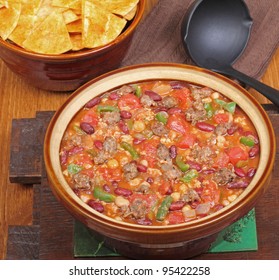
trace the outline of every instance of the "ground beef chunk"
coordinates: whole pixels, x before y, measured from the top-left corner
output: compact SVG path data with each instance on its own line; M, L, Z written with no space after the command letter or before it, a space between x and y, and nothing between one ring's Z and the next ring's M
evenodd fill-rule
M183 201L187 203L198 201L200 201L201 200L199 195L194 189L190 188L191 189L188 189L186 193L182 196L182 201Z
M109 125L113 125L119 122L120 120L120 113L116 111L117 112L105 112L102 117L102 120Z
M90 189L92 185L92 183L91 179L88 175L79 173L73 175L74 187L76 189Z
M154 134L161 137L164 136L168 134L168 130L163 123L156 121L154 121L151 126L151 129Z
M215 134L218 135L226 135L228 130L231 126L231 124L229 123L221 123L217 125L214 131Z
M198 162L201 163L211 163L213 159L216 155L215 154L210 147L206 147L202 148L200 146L196 145L195 145L192 150L190 155Z
M172 164L166 163L165 163L161 165L161 167L164 173L163 172L163 177L168 180L175 180L181 177L183 173L177 167Z
M210 96L213 92L213 90L209 88L205 87L202 88L198 87L191 87L191 96L192 96L194 100L198 101Z
M157 147L157 156L160 160L167 161L171 161L170 153L168 148L163 144L160 143Z
M178 103L176 99L177 98L175 98L171 96L165 96L159 104L161 106L169 109L170 108L174 107L178 105Z
M132 162L125 164L123 167L124 176L127 181L129 181L137 177L138 173L137 166L136 162L133 162L132 160Z
M105 139L104 143L103 141L103 149L105 152L111 154L109 155L113 155L117 150L117 142L114 137L110 136L107 136Z
M131 86L127 85L122 86L119 90L118 88L117 93L121 94L119 95L133 94L135 93L135 89Z
M93 159L94 163L98 165L101 164L106 163L104 162L110 158L108 157L110 157L108 153L107 154L104 150L100 150L102 151L99 151L95 157Z
M225 185L232 182L235 179L236 175L235 176L234 172L227 168L221 168L214 174L214 178L213 178L215 182L219 185Z
M186 120L190 122L194 125L199 121L202 121L207 119L207 113L205 109L203 108L200 110L195 109L191 107L185 111Z
M147 95L145 94L144 93L140 99L140 103L145 107L147 107L156 106L156 102Z
M130 208L131 214L132 216L137 219L144 218L148 211L149 211L148 202L140 198L137 198L133 200L134 201L130 204Z

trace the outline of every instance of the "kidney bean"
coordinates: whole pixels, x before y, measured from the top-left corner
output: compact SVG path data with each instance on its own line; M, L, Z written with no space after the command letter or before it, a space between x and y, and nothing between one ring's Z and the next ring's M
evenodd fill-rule
M134 193L130 190L125 188L117 187L114 191L115 194L120 195L126 197L127 197L133 194Z
M88 102L86 103L85 108L90 108L94 107L94 106L99 104L101 102L101 98L102 97L99 96L95 97Z
M110 188L108 184L104 184L103 186L103 190L109 193L111 192Z
M229 127L227 131L228 135L232 135L238 130L238 126L234 125L233 124L230 128Z
M79 153L85 149L82 147L74 146L76 147L71 148L68 152L68 154L69 156Z
M169 210L172 211L176 211L180 210L184 207L186 203L183 201L175 201L177 202L172 202L172 204L170 206Z
M209 174L213 174L216 170L212 168L213 169L207 169L202 171L203 174L208 175Z
M234 171L237 176L242 178L245 177L246 177L246 175L245 171L241 168L239 168L235 167Z
M90 135L94 133L95 131L94 127L90 124L86 122L81 122L80 124L80 128L86 133Z
M197 122L196 125L197 128L202 131L207 132L211 132L215 130L215 126L211 124L204 122Z
M167 112L168 110L168 108L164 107L156 107L154 110L155 113L162 112Z
M132 116L131 112L123 110L124 111L120 111L120 114L121 118L126 119L130 119Z
M146 180L147 183L152 184L154 181L155 180L151 177L148 177Z
M232 189L237 189L246 188L249 184L248 182L243 180L238 180L240 181L235 181L228 184L227 187L227 188Z
M141 143L147 139L144 138L140 138L142 139L136 138L133 139L133 144L137 145Z
M118 185L119 185L117 181L112 181L112 183L111 183L114 188L118 187Z
M95 140L94 143L94 145L97 149L102 150L103 146L103 142L99 140Z
M161 101L162 99L162 97L158 94L155 92L151 90L146 90L144 93L149 96L152 100L157 101Z
M125 134L129 134L129 129L126 123L122 120L120 120L118 124L119 127L121 131Z
M109 95L109 99L112 100L116 100L120 99L120 95L116 92L113 92Z
M97 211L101 213L104 212L104 206L99 202L93 200L89 200L87 204L92 208Z
M152 221L148 218L141 218L143 219L138 219L137 222L138 224L148 226L148 225L152 225Z
M187 165L188 163L190 167L190 169L194 169L198 171L201 171L202 167L199 163L192 161L187 161Z
M185 88L189 88L189 84L185 82L181 81L171 81L170 84L173 90L174 89L181 89L187 87Z
M147 172L147 168L148 170L147 166L146 166L142 164L137 163L139 164L137 164L137 169L139 172L143 172L143 173Z
M182 113L183 112L182 109L175 107L173 107L169 109L168 112L169 115Z
M250 178L254 177L255 174L257 170L258 169L252 167L248 169L247 173L247 177Z
M257 154L258 156L259 150L259 146L257 145L253 146L249 151L249 157L252 158L256 156Z
M66 164L67 162L68 156L68 152L64 150L63 151L60 155L60 161L62 165Z
M170 156L172 159L176 158L177 154L177 147L175 145L171 145L173 146L170 146L169 151Z

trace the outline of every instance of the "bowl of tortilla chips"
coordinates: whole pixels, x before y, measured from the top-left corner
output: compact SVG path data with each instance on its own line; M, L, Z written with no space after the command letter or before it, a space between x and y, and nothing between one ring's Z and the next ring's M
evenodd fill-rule
M41 89L55 91L73 91L89 80L106 72L119 67L129 47L133 34L143 15L145 7L145 0L0 0L0 56L6 65L15 73L32 85Z

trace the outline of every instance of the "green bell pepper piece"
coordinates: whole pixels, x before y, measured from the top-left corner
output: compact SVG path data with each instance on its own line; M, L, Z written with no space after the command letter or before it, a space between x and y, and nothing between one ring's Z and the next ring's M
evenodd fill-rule
M168 213L170 206L173 200L174 199L170 196L166 196L163 200L161 204L158 209L157 213L156 214L156 219L159 221L163 221Z
M99 105L97 106L97 110L99 113L104 112L116 112L120 110L117 108L118 107L107 105Z
M185 163L180 155L178 155L175 159L175 161L177 165L182 172L186 172L190 167L189 164L187 164Z
M68 172L71 174L76 174L80 172L83 168L82 166L72 163L68 165L67 168Z
M228 103L224 101L219 99L215 99L215 102L218 104L224 109L229 112L233 114L235 112L236 104L235 102L228 102Z
M105 202L114 202L115 198L116 197L112 194L106 192L99 187L95 187L93 191L93 194L95 198Z
M167 114L164 112L158 112L155 116L158 121L163 123L164 124L168 123L167 122Z
M245 146L252 147L255 145L255 141L250 137L248 137L242 136L240 139L240 143L244 144Z
M209 118L213 116L214 112L213 110L212 103L205 103L204 106L205 111L206 109L207 115Z
M138 153L133 146L128 143L123 141L123 142L120 143L120 145L122 148L130 153L133 159L137 159L139 158L139 154Z
M192 180L197 177L198 177L198 171L196 169L192 169L190 170L181 178L179 179L183 182L186 183L190 183L191 181Z

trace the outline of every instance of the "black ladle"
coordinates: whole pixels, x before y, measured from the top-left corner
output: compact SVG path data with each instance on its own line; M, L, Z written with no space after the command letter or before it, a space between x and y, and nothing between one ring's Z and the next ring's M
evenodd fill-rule
M262 83L257 80L246 75L236 70L232 67L233 63L237 60L244 50L249 39L252 23L252 19L250 16L249 11L243 0L198 0L193 2L192 6L188 10L185 15L181 27L181 34L184 46L186 50L192 59L197 65L234 78L253 88L262 94L279 107L279 91Z

